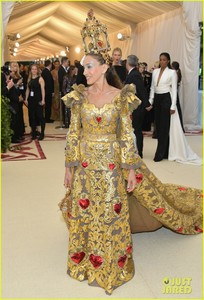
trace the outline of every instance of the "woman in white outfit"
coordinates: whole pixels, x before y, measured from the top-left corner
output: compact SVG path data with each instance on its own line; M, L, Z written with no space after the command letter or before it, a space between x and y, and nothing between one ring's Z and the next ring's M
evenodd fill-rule
M152 76L152 82L151 86L149 102L152 103L150 107L146 108L147 110L151 110L153 104L155 111L155 120L157 131L158 143L154 159L155 162L158 162L166 158L173 161L177 161L183 163L202 164L202 160L194 153L188 144L182 129L177 110L176 106L177 98L177 76L176 71L171 69L170 62L170 55L164 52L160 54L160 68L154 70Z

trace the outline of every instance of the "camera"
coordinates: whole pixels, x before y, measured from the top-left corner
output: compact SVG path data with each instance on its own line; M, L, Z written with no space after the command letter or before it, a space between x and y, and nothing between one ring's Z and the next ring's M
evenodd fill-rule
M1 71L6 75L10 75L10 71L11 72L9 68L10 67L6 65L6 66L1 67Z

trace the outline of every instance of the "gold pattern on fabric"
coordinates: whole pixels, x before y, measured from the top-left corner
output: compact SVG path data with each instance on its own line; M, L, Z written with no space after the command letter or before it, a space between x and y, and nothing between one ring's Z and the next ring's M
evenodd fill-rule
M126 182L128 174L128 169L135 169L137 184L131 196L131 201L137 201L149 210L149 215L153 216L165 226L179 233L190 234L195 234L202 231L202 211L201 207L202 201L200 190L181 187L173 185L164 185L151 173L137 154L134 144L132 122L130 117L131 111L139 105L140 101L134 94L134 85L126 85L117 96L113 99L112 103L106 104L101 108L97 108L94 104L90 104L84 96L85 86L75 86L73 91L63 97L65 104L71 108L71 122L67 137L65 156L66 156L66 166L72 167L73 174L73 181L70 194L66 196L60 204L61 209L69 230L68 270L68 274L74 278L81 281L87 278L89 284L98 285L105 289L110 295L114 289L132 278L134 274L134 264L132 258L132 245L129 215L128 196L126 189Z

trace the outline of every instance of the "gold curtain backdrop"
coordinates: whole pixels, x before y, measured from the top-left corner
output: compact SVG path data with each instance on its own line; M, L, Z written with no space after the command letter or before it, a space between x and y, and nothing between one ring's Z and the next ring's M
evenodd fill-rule
M116 2L118 1L104 2L97 1L89 2L85 1L81 2L76 1L72 2L67 1L63 2L26 2L20 1L13 4L13 9L9 11L10 15L9 21L6 30L6 35L13 33L20 32L22 38L20 39L21 45L18 55L18 60L26 60L44 57L54 54L59 54L62 49L63 51L65 46L73 47L71 46L81 46L81 41L80 30L90 8L94 10L96 18L107 25L109 35L113 37L112 49L119 44L123 49L127 42L118 42L116 35L120 30L121 32L129 28L134 27L139 23L162 14L164 14L181 6L183 2L157 2L153 1L149 2ZM3 11L9 3L4 3ZM124 51L124 57L128 54ZM128 29L127 33L130 33Z

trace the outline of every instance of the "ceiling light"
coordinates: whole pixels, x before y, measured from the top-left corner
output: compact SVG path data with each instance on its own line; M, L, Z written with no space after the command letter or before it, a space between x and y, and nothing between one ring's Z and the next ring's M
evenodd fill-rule
M81 50L80 47L76 47L75 50L76 53L80 53Z
M124 35L122 33L118 33L117 36L118 40L121 40L122 41L130 39L130 36Z
M9 40L14 41L18 39L20 39L20 37L21 37L19 33L15 34L11 34L7 36Z
M18 55L14 52L13 55L14 56Z
M64 50L63 49L60 53L60 56L66 56L66 54Z
M120 41L123 37L122 33L118 33L117 36L117 37Z
M18 52L18 49L16 48L12 49L15 51L13 52Z
M15 47L19 47L20 45L17 41L15 44Z

